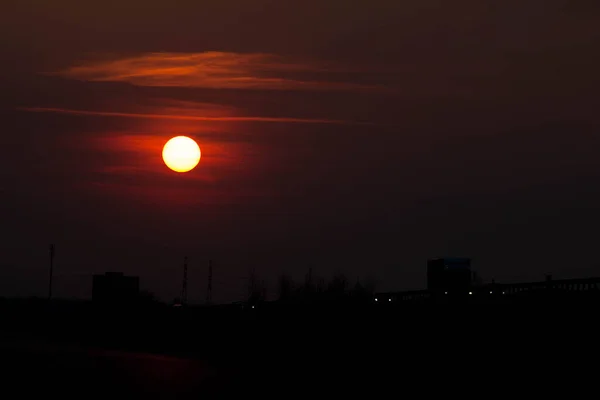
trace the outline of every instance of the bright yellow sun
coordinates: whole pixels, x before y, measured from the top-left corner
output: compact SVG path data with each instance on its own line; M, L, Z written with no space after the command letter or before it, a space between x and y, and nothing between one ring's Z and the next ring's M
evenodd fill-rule
M178 136L170 139L165 145L163 149L162 156L165 163L171 170L178 172L187 172L196 167L200 160L201 152L197 143L191 138L184 136Z

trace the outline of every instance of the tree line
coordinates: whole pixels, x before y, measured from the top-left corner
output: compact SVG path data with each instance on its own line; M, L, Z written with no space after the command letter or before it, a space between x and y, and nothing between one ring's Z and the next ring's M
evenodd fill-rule
M300 304L328 302L362 302L371 300L375 290L375 283L373 279L357 279L353 282L347 278L344 274L338 273L328 280L313 276L312 270L309 270L303 281L297 282L289 276L284 274L279 277L277 285L276 301L284 303L291 303ZM247 303L254 304L266 301L266 286L263 281L259 280L255 273L251 273L248 286Z

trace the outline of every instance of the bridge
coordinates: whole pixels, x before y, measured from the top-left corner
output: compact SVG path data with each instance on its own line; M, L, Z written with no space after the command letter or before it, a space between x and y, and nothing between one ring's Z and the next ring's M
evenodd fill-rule
M479 301L494 300L500 297L508 299L519 297L537 298L544 297L566 297L579 294L596 296L600 297L600 278L567 279L553 280L550 277L544 281L519 283L492 283L481 285L473 285L468 288L464 288L437 290L423 290L375 293L374 302L381 304L412 302L423 302L435 300L470 299Z

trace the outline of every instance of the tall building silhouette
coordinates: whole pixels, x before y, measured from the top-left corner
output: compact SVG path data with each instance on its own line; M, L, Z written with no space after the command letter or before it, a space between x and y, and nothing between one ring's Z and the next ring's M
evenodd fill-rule
M427 260L427 289L431 291L468 291L472 283L471 259L467 258L439 258Z

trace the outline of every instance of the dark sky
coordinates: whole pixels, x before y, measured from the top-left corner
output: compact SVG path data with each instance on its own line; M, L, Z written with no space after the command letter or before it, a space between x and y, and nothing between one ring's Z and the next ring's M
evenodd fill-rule
M451 1L243 0L101 0L4 0L0 17L0 116L4 152L0 160L0 295L45 295L47 282L48 243L57 245L55 293L60 297L89 297L92 273L114 270L140 275L143 287L169 301L179 293L183 255L190 256L190 299L203 299L207 259L215 259L215 300L240 300L251 267L274 288L276 277L284 272L300 279L311 265L315 274L328 277L339 270L351 278L374 277L382 291L425 287L425 260L437 256L471 256L482 278L500 281L538 280L547 272L557 277L600 275L596 249L600 219L599 94L600 5L592 0ZM177 174L167 169L161 159L161 148L170 137L181 134L195 138L203 151L200 165L188 174Z

